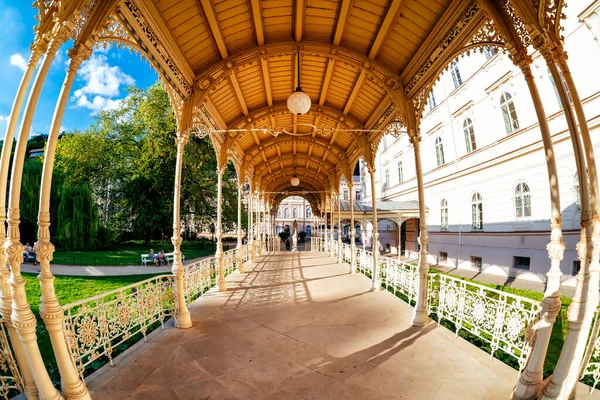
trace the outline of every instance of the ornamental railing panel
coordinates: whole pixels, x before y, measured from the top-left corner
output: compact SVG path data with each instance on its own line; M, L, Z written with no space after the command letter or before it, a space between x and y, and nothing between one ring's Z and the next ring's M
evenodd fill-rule
M581 379L588 377L592 378L594 382L592 388L596 388L600 380L600 308L598 308L595 313L594 320L594 324L590 336L584 359L582 372L581 375Z
M215 284L217 263L217 259L214 257L210 257L195 262L186 266L184 277L184 287L186 303L188 305L201 296Z
M225 251L222 255L223 261L222 259L225 276L226 276L230 274L237 268L238 258L237 254L237 249L230 249L232 250Z
M521 370L524 366L530 351L530 345L526 338L527 332L537 319L540 311L539 302L450 276L441 274L430 274L430 291L429 298L431 306L431 311L437 315L439 324L443 319L454 323L456 335L461 330L467 331L489 344L493 355L496 350L500 350L517 360Z
M350 264L351 262L351 248L349 244L344 244L342 245L343 249L343 253L342 254L343 258L343 262Z
M380 257L380 272L382 285L388 290L392 292L396 295L401 294L405 296L409 304L413 304L416 300L417 296L418 278L418 270L416 266L399 261L399 260L387 257Z
M373 259L372 252L364 250L361 248L356 248L356 258L357 270L365 275L371 277L373 270Z
M4 319L0 318L0 398L8 399L18 394L23 392L23 383L15 359L14 359L7 332Z
M142 335L146 341L146 334L158 324L164 327L164 321L173 314L175 301L174 284L174 276L168 275L162 275L130 285L70 304L63 307L65 317L64 324L67 339L76 365L83 378L86 369L91 363L104 357L112 364L113 354L119 346L129 341L135 341L135 335Z

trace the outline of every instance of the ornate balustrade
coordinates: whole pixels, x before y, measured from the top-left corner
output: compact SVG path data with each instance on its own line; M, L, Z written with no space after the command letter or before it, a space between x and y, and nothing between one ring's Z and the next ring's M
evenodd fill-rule
M596 311L594 318L594 323L586 351L583 364L584 366L581 375L581 380L587 377L591 377L594 381L592 389L596 387L600 381L600 307Z
M267 250L272 252L273 251L280 251L281 241L280 237L278 236L271 236L268 240L268 248Z
M236 249L230 249L232 250L225 251L222 255L223 261L222 259L224 271L225 276L231 274L237 267L239 261L238 250Z
M381 282L384 287L395 294L401 294L405 296L409 304L413 305L416 300L418 284L418 269L416 266L402 262L396 259L387 257L380 257L379 260L380 266Z
M343 262L350 264L351 262L351 248L349 244L342 244L342 258Z
M242 245L241 252L241 258L243 263L246 263L250 261L251 259L251 246L248 242L247 244Z
M373 259L372 252L367 251L361 248L356 248L356 258L357 270L362 273L370 277L372 276L373 270Z
M93 362L101 358L107 358L112 365L113 354L118 346L130 340L137 335L142 335L146 340L146 334L158 323L162 324L173 313L175 296L174 291L174 275L162 275L130 285L70 304L63 307L65 317L64 326L72 355L79 372L83 376L86 368Z
M23 383L9 343L8 336L4 320L0 317L0 398L8 399L19 393L23 393Z
M521 370L524 367L530 352L530 345L526 337L528 330L537 320L540 310L539 302L450 276L441 274L429 274L429 314L436 314L439 322L446 320L454 323L456 334L461 330L467 331L489 344L493 354L497 349L517 359Z
M311 252L317 252L324 251L323 248L323 241L322 237L311 237L311 242L310 240L311 246Z
M184 275L184 285L186 304L189 304L202 295L215 284L218 264L216 257L210 257L195 262L187 266Z

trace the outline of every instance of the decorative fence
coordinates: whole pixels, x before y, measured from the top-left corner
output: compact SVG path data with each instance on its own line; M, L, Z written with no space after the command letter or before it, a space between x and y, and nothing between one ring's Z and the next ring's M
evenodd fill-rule
M598 308L595 313L594 320L594 324L590 336L583 363L584 367L581 374L581 379L588 377L592 378L594 382L591 390L596 387L600 381L600 308Z
M416 300L418 284L418 269L416 266L402 262L396 259L385 257L379 257L380 270L380 275L382 286L396 295L401 294L405 296L409 304L413 305Z
M343 244L342 247L342 258L343 262L348 263L346 264L351 264L351 246L347 244Z
M197 261L187 266L184 275L184 285L186 304L190 304L196 299L204 294L209 289L214 286L217 272L216 268L218 267L217 260L215 257L212 257Z
M429 275L429 312L437 315L439 324L443 319L454 323L456 335L461 330L467 331L489 344L493 354L496 350L500 350L516 359L522 370L530 353L530 345L526 339L526 332L537 320L540 310L540 302L511 294L447 275L434 273Z
M23 392L23 383L9 343L8 336L4 320L0 317L0 398L7 399L17 394Z
M173 289L174 277L170 275L162 275L92 297L63 307L65 317L64 324L69 345L79 373L83 376L86 368L93 362L101 358L107 358L112 365L113 352L122 344L128 341L135 340L134 336L141 334L146 340L146 334L158 323L163 324L165 320L173 314L175 298Z
M356 254L355 258L358 271L371 278L373 271L373 259L372 252L365 250L361 248L356 248Z

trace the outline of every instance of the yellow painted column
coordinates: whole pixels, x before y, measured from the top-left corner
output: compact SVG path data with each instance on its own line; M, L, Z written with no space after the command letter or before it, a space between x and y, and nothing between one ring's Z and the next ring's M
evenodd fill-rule
M5 227L6 217L6 197L8 176L12 147L6 144L13 143L14 136L21 109L36 67L48 43L44 40L38 40L32 47L32 52L15 97L11 111L6 133L4 137L4 144L0 161L0 245L3 250L6 240L6 231ZM27 360L25 350L11 321L12 307L12 300L11 287L9 283L10 272L6 266L7 262L5 252L0 250L0 314L6 323L8 333L13 349L16 361L24 383L24 392L28 399L38 399L38 392L31 368Z
M341 214L341 203L340 194L338 190L337 197L337 205L338 211L337 209L338 225L338 237L337 241L338 251L338 255L337 259L338 263L342 263L343 258L342 245L342 235Z
M356 254L355 239L355 227L354 204L354 187L353 182L349 182L350 201L350 205L351 219L350 226L351 224L350 233L350 238L351 242L350 246L351 250L351 254L350 273L356 273L356 259L355 252Z
M245 273L242 257L242 192L243 184L238 184L238 198L237 231L237 243L236 248L238 252L238 271L241 273Z
M372 235L372 260L373 264L372 269L373 271L371 285L371 291L376 291L381 289L380 273L379 268L379 243L378 239L379 237L377 219L376 197L375 182L375 174L376 170L374 166L367 166L370 174L372 201L372 222L373 226Z
M419 226L420 230L419 241L420 247L418 272L419 274L418 289L415 307L414 309L412 322L414 326L424 326L428 320L427 304L428 276L429 266L427 260L427 247L428 241L426 219L425 198L422 171L420 152L420 144L421 138L413 129L409 137L413 145L418 192L419 206Z
M222 180L225 168L225 166L217 168L217 175L218 179L217 188L217 219L215 228L216 230L216 236L217 240L215 256L218 260L219 272L219 282L218 280L219 292L227 291L227 285L225 277L222 240L223 235L222 230Z
M41 287L41 293L40 314L46 326L60 373L61 377L62 391L67 399L91 399L88 391L72 359L67 341L63 323L64 319L63 310L56 296L54 286L54 277L50 269L50 263L53 257L54 247L50 239L50 202L53 168L59 132L67 102L77 71L81 63L91 55L92 50L83 44L70 50L69 54L71 61L57 103L50 130L45 153L40 194L40 203L38 221L38 240L35 244L37 258L41 271L38 277Z
M248 225L247 234L249 247L248 252L249 250L249 261L250 265L253 262L254 252L254 198L253 200L254 194L251 188L248 198L249 203L248 218Z
M175 176L174 191L173 220L173 232L171 240L174 247L174 258L171 271L175 278L175 287L176 303L174 320L177 327L182 329L191 327L192 323L190 313L187 307L185 299L185 291L184 278L185 270L182 259L180 247L182 240L180 233L180 207L181 185L181 180L184 152L185 147L189 140L189 132L185 130L177 131L177 136L176 140L177 146L177 152Z
M8 215L8 240L4 246L7 261L11 268L10 283L12 295L12 309L11 320L21 342L32 372L40 397L44 399L61 399L62 397L54 387L43 362L37 342L36 329L37 322L27 300L25 289L25 281L21 274L21 264L23 260L23 246L20 242L20 234L19 229L20 213L19 209L23 168L27 143L33 118L45 79L55 55L60 46L69 38L69 30L63 26L55 32L49 43L44 60L38 72L30 92L22 122L13 159Z

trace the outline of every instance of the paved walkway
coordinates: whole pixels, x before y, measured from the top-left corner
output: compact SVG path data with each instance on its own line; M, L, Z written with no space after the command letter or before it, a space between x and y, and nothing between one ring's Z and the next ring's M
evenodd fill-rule
M455 338L452 332L432 322L422 329L413 328L410 323L413 309L386 291L370 292L368 279L358 274L349 274L347 265L336 264L322 253L275 253L264 257L257 263L248 267L246 274L234 273L227 278L229 291L220 293L213 289L190 306L194 326L186 331L171 327L151 333L147 343L140 343L115 360L115 367L106 366L87 379L94 400L105 399L353 399L508 399L517 378L517 372L460 338Z

